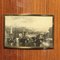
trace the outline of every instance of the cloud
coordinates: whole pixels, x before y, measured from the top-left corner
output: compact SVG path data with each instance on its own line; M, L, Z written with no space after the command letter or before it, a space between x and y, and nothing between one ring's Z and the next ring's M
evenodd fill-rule
M40 16L13 16L15 17L11 16L5 16L5 24L6 26L19 27L25 27L31 29L35 29L37 31L48 31L49 27L52 27L53 22L52 21L52 17Z

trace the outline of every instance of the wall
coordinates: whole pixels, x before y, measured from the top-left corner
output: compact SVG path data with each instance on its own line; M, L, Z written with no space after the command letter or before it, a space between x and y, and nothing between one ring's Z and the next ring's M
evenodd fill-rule
M60 23L59 25L60 21L60 5L59 7L60 3L60 0L0 0L0 60L60 60L60 37L59 39L60 35L60 25L59 27ZM7 14L19 14L23 13L26 14L24 13L29 14L41 14L46 15L46 14L50 15L54 15L54 49L49 49L51 50L47 49L49 50L27 50L13 49L4 49L3 44L3 39L4 27L3 29L4 25L3 22L4 24L4 16L2 15Z

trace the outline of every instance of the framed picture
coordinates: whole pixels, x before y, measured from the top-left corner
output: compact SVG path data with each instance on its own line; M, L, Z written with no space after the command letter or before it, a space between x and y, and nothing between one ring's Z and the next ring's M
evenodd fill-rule
M44 15L46 16L42 15L35 15L31 14L33 15L6 15L4 16L5 22L3 23L5 23L4 27L5 25L4 35L4 39L5 37L4 42L4 47L9 48L19 48L22 49L20 48L25 49L33 49L31 48L36 49L49 49L54 48L54 19L52 18L55 18L51 15Z

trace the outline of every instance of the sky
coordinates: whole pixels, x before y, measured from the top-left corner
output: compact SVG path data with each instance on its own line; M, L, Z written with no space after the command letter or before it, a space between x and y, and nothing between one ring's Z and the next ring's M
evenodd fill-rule
M32 29L36 31L42 31L47 32L50 26L51 28L53 24L53 17L51 16L5 16L5 26L18 27L25 27L29 29Z

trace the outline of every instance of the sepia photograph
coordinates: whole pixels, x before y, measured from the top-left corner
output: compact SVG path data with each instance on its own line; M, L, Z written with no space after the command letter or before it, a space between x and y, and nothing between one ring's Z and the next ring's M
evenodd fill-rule
M6 15L5 17L4 15L5 23L4 38L4 47L9 48L22 48L26 49L24 48L28 49L29 47L29 49L33 48L38 49L36 48L43 49L49 49L54 48L54 27L53 16L51 15L52 16L48 15L43 16L45 15Z

